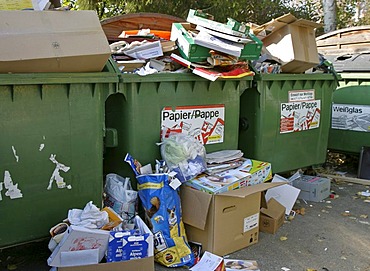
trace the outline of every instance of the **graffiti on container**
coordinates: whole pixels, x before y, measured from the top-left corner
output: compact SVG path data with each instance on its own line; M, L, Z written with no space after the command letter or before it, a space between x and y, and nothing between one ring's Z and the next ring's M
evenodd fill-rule
M48 184L47 190L51 190L53 182L55 181L58 188L65 188L70 189L72 188L71 185L67 185L63 178L60 174L60 171L67 172L69 171L70 167L58 162L56 159L56 155L52 153L49 159L50 160L55 164L55 168L49 181L49 186Z
M45 145L46 144L40 144L39 149L39 151L42 151L44 149Z
M12 146L12 149L14 156L16 160L16 162L19 162L19 157L16 152L16 150L14 146Z
M5 194L5 196L11 197L9 198L12 199L22 198L23 196L20 189L18 187L18 183L16 184L14 184L9 171L5 171L4 174L4 181L2 182L0 182L0 200L2 200L1 190L2 191L4 187L6 191Z

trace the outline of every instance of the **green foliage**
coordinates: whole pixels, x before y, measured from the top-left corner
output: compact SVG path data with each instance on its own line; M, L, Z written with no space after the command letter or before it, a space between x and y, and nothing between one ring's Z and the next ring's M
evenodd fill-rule
M287 13L291 13L299 18L303 18L318 22L323 22L323 14L322 5L320 0L238 0L234 1L212 0L136 0L129 1L115 0L63 0L64 5L69 5L74 9L87 9L96 10L100 19L103 19L129 13L150 12L166 14L186 19L189 9L200 9L213 15L216 21L226 22L228 18L232 18L241 22L250 22L262 24L282 15ZM337 19L339 28L370 23L370 11L368 0L337 0ZM363 17L358 20L354 19L357 7L361 2L363 9Z

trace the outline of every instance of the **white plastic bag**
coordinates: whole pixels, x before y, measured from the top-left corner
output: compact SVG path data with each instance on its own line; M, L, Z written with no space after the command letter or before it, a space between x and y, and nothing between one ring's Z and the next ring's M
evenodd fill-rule
M175 133L166 138L160 143L161 147L161 154L162 158L166 163L170 170L174 171L178 174L176 176L182 183L193 178L206 170L206 164L205 160L206 152L205 147L198 141L193 137L185 134L179 133Z
M129 178L124 178L116 174L111 173L106 176L106 181L104 190L106 194L104 201L104 205L110 207L119 214L122 218L124 224L130 224L135 222L133 220L136 214L136 209L138 194L138 192L132 189L131 183Z

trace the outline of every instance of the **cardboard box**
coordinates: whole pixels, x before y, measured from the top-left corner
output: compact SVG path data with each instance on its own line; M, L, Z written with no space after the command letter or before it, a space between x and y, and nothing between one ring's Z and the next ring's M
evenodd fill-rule
M286 14L267 23L253 30L262 41L267 50L272 56L280 59L282 63L282 71L285 73L301 73L319 64L318 53L315 36L315 29L323 25L303 19L298 19L291 14ZM263 35L260 33L266 33Z
M180 54L187 60L194 62L201 62L206 60L210 55L209 50L211 49L195 44L194 41L194 37L190 33L197 30L189 23L173 23L172 26L170 40L172 41L176 41Z
M110 48L95 11L86 11L70 11L66 12L54 11L0 11L0 73L58 72L98 72L102 70L111 54Z
M323 200L328 197L329 197L330 193L330 181L329 179L316 176L311 176L303 175L302 177L294 180L293 182L293 186L300 189L301 190L298 196L298 198L303 199L308 201L319 202Z
M155 271L154 258L155 257L149 257L145 258L139 259L134 260L118 262L104 263L89 265L70 267L66 267L58 268L57 271L116 271L129 270L129 271L133 270L138 271Z
M262 232L270 233L274 234L280 227L284 222L285 216L285 207L272 197L267 203L264 199L264 197L262 197L262 201L261 205L264 206L261 208L260 215L260 223L259 230Z
M107 249L109 237L109 231L107 231L96 229L90 229L83 227L71 225L66 231L62 239L47 260L48 266L60 267L93 264L97 264L102 260Z
M263 183L247 187L214 195L207 193L185 186L181 187L180 192L183 220L188 240L193 242L201 243L204 251L208 251L221 256L244 248L258 242L260 205L261 199L261 192L273 187L279 186L282 183Z
M153 234L139 216L135 216L135 223L139 230L143 233L142 236L147 245L146 257L138 259L133 259L125 261L109 262L104 263L75 266L65 267L60 267L56 270L61 271L119 271L124 270L147 271L155 271L154 258L154 253ZM128 236L125 236L126 244L119 249L125 250L125 247L133 244L133 242L128 241ZM110 239L110 243L114 240ZM108 245L108 253L109 251L109 243ZM107 231L108 235L110 233ZM134 244L135 246L138 244Z
M263 162L255 160L246 159L242 166L236 169L228 170L217 173L210 175L206 174L202 174L184 183L184 185L189 186L198 190L212 194L217 194L232 190L265 182L271 179L272 175L271 164L267 162Z
M235 46L231 46L236 43L228 40L226 44L224 50L222 50L222 46L215 46L216 44L206 38L200 38L196 40L196 36L199 32L189 23L173 23L171 31L171 41L176 41L179 49L180 54L187 60L193 62L200 62L205 61L210 55L209 51L212 49L222 51L229 54L235 51ZM252 34L248 34L247 36L250 40L250 42L245 44L241 43L236 45L243 47L237 49L234 55L238 56L241 60L252 59L258 59L262 48L262 43L256 36ZM222 40L218 38L214 37L215 40ZM225 50L230 47L232 49ZM201 45L196 43L201 43Z
M187 21L193 24L198 25L223 33L235 36L243 37L247 37L248 36L249 28L250 27L243 23L240 23L230 18L229 18L227 23L225 24L217 22L213 20L208 19L201 15L203 14L203 13L196 10L190 9L188 14Z

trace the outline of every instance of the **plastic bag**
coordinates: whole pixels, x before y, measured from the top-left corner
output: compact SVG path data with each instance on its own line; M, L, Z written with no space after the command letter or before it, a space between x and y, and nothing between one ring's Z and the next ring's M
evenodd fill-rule
M180 200L178 191L169 186L168 174L149 174L147 175L141 175L137 176L138 184L139 196L146 213L146 223L154 235L154 257L155 261L167 267L178 267L182 266L191 267L194 263L194 255L187 241L184 225L182 219Z
M106 195L104 199L104 205L110 207L122 217L124 224L131 224L135 222L133 220L136 214L136 208L137 204L138 192L132 189L131 183L129 178L124 178L116 174L111 173L106 175L106 181L104 189Z
M161 147L161 153L162 159L166 162L169 169L174 171L178 174L176 176L182 183L193 178L206 170L206 164L205 160L206 152L205 148L199 141L192 137L188 135L180 133L170 135L168 138L164 138L162 143L160 143Z

